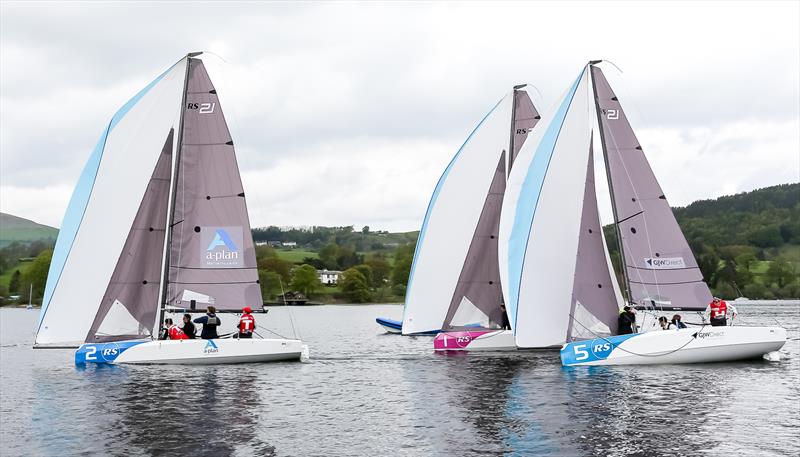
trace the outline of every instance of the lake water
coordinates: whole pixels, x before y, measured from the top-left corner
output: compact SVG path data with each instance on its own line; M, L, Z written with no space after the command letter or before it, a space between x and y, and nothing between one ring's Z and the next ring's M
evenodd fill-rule
M395 305L339 306L275 308L258 323L290 336L292 323L311 349L311 362L197 367L128 366L76 368L71 350L31 350L38 310L0 309L0 455L327 455L494 455L498 454L586 456L627 455L797 455L800 448L800 321L798 303L748 305L736 303L743 320L751 324L782 324L790 331L781 362L756 361L706 365L561 368L557 352L529 352L448 356L433 353L431 337L405 337L383 334L373 320L377 316L400 318L403 308Z

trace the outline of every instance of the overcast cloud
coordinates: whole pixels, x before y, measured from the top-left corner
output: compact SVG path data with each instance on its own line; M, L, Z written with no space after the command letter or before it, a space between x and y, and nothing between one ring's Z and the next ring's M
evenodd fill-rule
M670 202L675 205L800 179L800 2L669 3L351 3L23 3L3 2L0 11L0 206L4 211L58 227L73 187L102 129L119 106L187 51L213 51L204 58L218 90L234 137L253 225L370 225L373 229L416 230L420 226L431 192L444 167L480 118L514 83L531 82L533 102L543 111L553 103L589 59L606 58L622 68L622 74L607 65L605 72L624 105Z

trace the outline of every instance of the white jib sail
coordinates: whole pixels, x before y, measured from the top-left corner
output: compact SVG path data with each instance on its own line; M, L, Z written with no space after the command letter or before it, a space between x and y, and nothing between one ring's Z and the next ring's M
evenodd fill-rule
M84 341L100 304L165 141L171 128L177 128L186 71L186 59L182 59L170 68L125 104L114 116L104 131L79 180L65 215L54 252L49 272L35 345L78 345Z
M508 94L491 110L470 135L450 163L439 180L429 204L418 241L407 288L402 329L404 335L440 329L444 320L469 248L490 185L502 153L508 150L513 94Z
M560 101L542 119L520 152L509 177L501 214L499 234L499 254L501 281L508 312L519 347L549 347L564 343L570 319L569 315L579 236L579 231L590 141L591 101L591 87L588 72L585 68Z

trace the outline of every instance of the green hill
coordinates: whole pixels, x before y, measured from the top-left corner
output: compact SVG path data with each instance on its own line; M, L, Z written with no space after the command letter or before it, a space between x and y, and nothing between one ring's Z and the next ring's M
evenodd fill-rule
M800 282L797 277L800 270L800 183L778 185L710 200L700 200L683 207L673 208L673 212L693 251L706 280L716 294L726 298L733 298L743 295L749 298L800 298ZM604 228L615 265L618 258L616 241L611 225Z
M9 214L0 212L0 247L4 247L9 245L14 242L28 243L35 241L48 241L53 244L58 234L58 229L44 225L19 217Z

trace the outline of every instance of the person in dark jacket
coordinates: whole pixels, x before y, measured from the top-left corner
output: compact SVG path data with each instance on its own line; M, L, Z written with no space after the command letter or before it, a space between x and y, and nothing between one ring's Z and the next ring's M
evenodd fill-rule
M510 323L506 309L505 305L502 301L500 307L502 313L500 327L501 325L501 329L506 330L511 330Z
M213 306L208 306L206 315L198 318L194 319L193 323L198 323L203 325L201 333L201 339L214 339L219 338L217 331L217 327L222 323L215 313L217 309Z
M672 326L678 329L684 329L688 327L684 323L683 324L681 315L675 314L672 318L671 322L671 326Z
M630 334L635 333L636 325L636 317L635 310L629 306L625 306L620 314L618 318L618 335Z
M195 325L191 322L191 315L187 313L183 317L183 324L182 329L185 335L190 339L196 339L196 329Z

